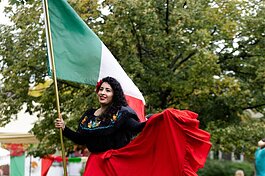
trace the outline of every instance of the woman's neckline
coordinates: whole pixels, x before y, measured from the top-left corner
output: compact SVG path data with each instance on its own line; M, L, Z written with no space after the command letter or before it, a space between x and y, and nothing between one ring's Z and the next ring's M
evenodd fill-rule
M99 108L95 110L94 115L95 116L99 116L103 114L105 110L103 108Z

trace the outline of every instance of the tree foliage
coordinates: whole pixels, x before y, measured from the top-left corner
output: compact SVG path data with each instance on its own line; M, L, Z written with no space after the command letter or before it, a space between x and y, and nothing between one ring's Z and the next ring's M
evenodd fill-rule
M215 147L222 145L219 149L230 150L242 146L249 147L254 146L264 133L264 121L249 118L243 113L247 109L264 114L264 83L265 79L264 54L263 50L265 41L264 2L260 0L239 1L213 0L188 0L184 1L168 0L151 0L147 1L133 0L106 0L102 2L73 0L69 2L93 31L94 30L107 46L142 92L146 100L146 113L155 113L169 107L181 109L189 109L198 113L202 128L207 129L212 135L212 141ZM22 3L15 3L16 8L7 7L6 12L12 21L12 25L1 25L0 48L2 82L0 99L1 105L1 115L0 126L5 124L21 109L23 104L27 104L27 112L36 113L40 120L34 125L33 133L42 141L38 147L39 155L54 151L59 145L59 138L58 131L54 129L53 122L56 117L56 111L53 87L46 87L41 96L33 97L28 94L29 88L45 82L47 77L47 55L41 3L33 0ZM59 80L60 102L61 108L68 125L75 126L79 117L86 108L97 106L93 92L94 88L89 86ZM252 139L246 132L253 134ZM68 140L66 147L71 146Z

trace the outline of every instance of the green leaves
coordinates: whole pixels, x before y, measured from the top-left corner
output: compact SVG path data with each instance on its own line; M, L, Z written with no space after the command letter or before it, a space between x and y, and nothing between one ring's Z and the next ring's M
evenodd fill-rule
M224 126L217 123L211 122L206 129L208 131L211 133L211 140L214 145L213 145L212 149L215 150L219 150L225 152L229 152L233 151L236 153L241 154L239 153L244 153L246 158L248 158L253 159L254 153L257 147L257 144L260 139L264 138L264 134L265 130L264 128L265 124L264 120L262 120L254 119L254 120L243 122L241 122L237 124L229 124L228 126ZM223 124L225 123L224 121Z

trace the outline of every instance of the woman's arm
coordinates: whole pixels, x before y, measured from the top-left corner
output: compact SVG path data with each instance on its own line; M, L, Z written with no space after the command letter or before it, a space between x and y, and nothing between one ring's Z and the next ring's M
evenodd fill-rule
M76 132L67 127L66 126L64 120L61 118L57 118L55 122L55 127L57 128L61 128L63 131L63 135L75 143L78 144L82 145L85 144L86 141L90 139L86 139L89 137L84 135L83 135L78 132Z
M139 122L139 119L137 115L134 110L129 107L124 107L123 110L124 108L127 114L128 120L126 121L125 128L137 133L141 132L144 127L145 127L146 123L146 121L144 122Z
M126 122L126 128L131 129L129 130L133 130L132 131L137 133L142 131L142 130L145 126L146 125L146 121L144 122L139 122L137 121L133 118L129 118Z
M86 142L90 140L89 137L89 136L82 134L78 132L76 132L65 126L64 130L63 131L63 135L72 141L77 144L83 145L87 143Z

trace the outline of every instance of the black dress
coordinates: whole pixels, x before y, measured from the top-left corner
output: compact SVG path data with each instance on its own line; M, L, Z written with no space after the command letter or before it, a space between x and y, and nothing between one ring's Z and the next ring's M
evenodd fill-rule
M79 122L78 128L76 132L67 127L63 131L63 135L74 142L74 143L82 145L86 145L90 152L102 152L106 151L110 149L118 149L128 144L135 135L141 131L144 127L146 123L144 122L139 122L136 113L128 106L124 107L124 105L117 113L113 115L112 119L106 119L94 115L95 109L91 109L86 111L81 118Z

